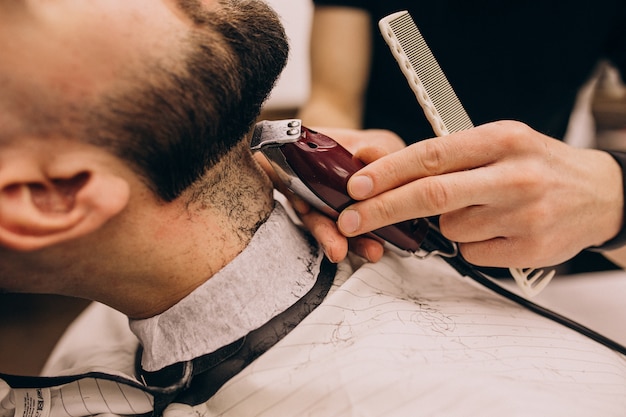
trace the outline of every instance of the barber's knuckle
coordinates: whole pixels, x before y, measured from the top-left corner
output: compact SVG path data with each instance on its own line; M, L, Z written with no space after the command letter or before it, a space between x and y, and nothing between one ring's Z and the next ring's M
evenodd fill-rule
M528 196L528 193L532 190L535 180L532 178L533 176L527 173L520 175L512 175L508 180L508 187L514 189L518 194Z
M372 179L376 186L383 185L388 185L390 180L395 181L404 177L407 170L407 166L401 163L396 161L390 162L387 161L381 170L372 174Z
M425 181L422 194L425 208L435 213L439 214L447 210L451 197L449 191L445 185L438 181Z
M445 152L443 144L443 141L438 141L434 140L432 141L424 141L420 148L421 148L419 161L426 175L436 175L441 173L445 160Z
M494 138L503 146L513 149L525 144L527 140L526 140L530 132L530 128L525 123L512 120L500 120L502 121L493 122L490 126L496 130L492 133Z
M540 197L545 189L546 180L546 175L537 161L532 161L524 164L523 168L516 173L511 173L509 180L509 186L516 190L519 195L523 195L527 201L536 199Z
M378 219L389 220L395 221L400 214L399 208L401 205L396 204L386 201L376 201L372 209L372 213L374 213Z
M523 133L528 130L528 126L524 123L519 121L513 120L501 120L491 123L491 125L509 132L513 134L519 133Z

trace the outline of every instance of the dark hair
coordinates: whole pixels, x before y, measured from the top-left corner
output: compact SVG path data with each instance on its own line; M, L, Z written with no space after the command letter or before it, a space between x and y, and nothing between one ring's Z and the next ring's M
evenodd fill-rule
M180 1L183 10L188 13L195 25L182 48L188 51L182 70L169 69L156 65L144 79L135 80L138 87L104 97L89 119L86 137L89 142L108 148L131 165L161 199L171 201L199 178L247 135L286 62L288 51L286 36L278 18L271 8L260 1L248 0L220 1L221 8L206 12L194 1Z

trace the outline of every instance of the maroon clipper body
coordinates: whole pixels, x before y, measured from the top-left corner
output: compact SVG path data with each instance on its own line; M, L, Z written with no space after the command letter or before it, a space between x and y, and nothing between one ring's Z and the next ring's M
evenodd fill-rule
M268 159L279 177L293 192L335 220L342 210L354 202L347 193L347 183L350 177L365 165L335 141L327 136L302 126L298 119L277 121L262 121L256 125L251 144L251 149L261 151ZM414 219L375 230L371 234L385 241L385 247L403 255L411 253L423 257L430 253L421 247L431 227L430 223L425 219ZM452 244L446 251L455 252L456 248Z

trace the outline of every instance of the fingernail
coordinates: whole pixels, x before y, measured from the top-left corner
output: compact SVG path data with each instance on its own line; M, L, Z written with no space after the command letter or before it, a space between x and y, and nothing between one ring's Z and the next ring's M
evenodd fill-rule
M321 244L321 246L325 256L332 262L333 262L329 254L328 248L323 244Z
M333 254L332 250L325 248L324 249L324 253L326 257L330 262L334 263L338 263L340 260L337 256Z
M368 197L371 193L373 189L373 183L370 177L362 175L354 176L349 180L349 191L352 197L359 199Z
M354 210L344 210L341 214L338 220L338 224L341 231L346 234L351 234L357 231L360 225L360 216L358 212Z

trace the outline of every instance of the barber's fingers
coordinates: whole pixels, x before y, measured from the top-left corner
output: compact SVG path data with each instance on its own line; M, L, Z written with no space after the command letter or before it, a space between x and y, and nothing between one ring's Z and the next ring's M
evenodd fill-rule
M445 174L484 166L492 163L503 157L502 152L487 145L485 139L481 137L475 137L476 133L463 132L463 135L457 134L443 138L429 139L412 145L398 152L393 153L371 163L352 176L348 184L348 191L352 197L358 200L368 198L407 183L421 178Z
M475 205L446 213L440 216L439 221L439 228L442 234L451 240L459 243L476 242L480 242L499 237L507 237L511 236L511 230L513 226L511 223L516 214L514 209L506 213L501 209L494 209L494 207L489 205Z
M383 248L382 243L376 240L365 237L347 238L339 232L336 223L331 219L312 208L310 211L299 215L303 224L320 244L329 260L335 263L342 261L347 255L348 249L371 262L377 262L382 258L383 252Z
M478 168L473 170L457 172L418 179L366 200L358 202L350 206L341 213L338 222L340 231L347 236L353 236L371 231L387 225L410 219L434 216L475 205L488 204L501 198L494 190L493 178L496 174L489 168Z
M483 241L470 242L458 244L459 250L465 260L477 266L498 267L506 268L511 267L517 267L522 268L531 267L527 264L528 260L528 254L519 250L519 243L516 239L512 238L497 237ZM542 264L536 266L541 267L546 266Z
M482 266L509 268L541 268L556 265L576 254L577 252L568 253L564 256L556 255L551 252L550 248L540 244L535 244L534 240L528 239L521 237L496 237L485 241L469 242L458 244L459 250L465 260L475 265Z
M348 239L349 245L350 250L360 256L364 258L370 262L378 262L382 257L384 253L384 249L383 245L380 241L372 239L365 237L357 237Z
M313 209L305 213L299 214L300 219L305 227L320 244L329 260L336 263L342 260L346 257L348 250L348 239L338 231L335 222L331 219Z
M388 155L373 162L354 174L348 183L348 190L351 196L358 200L368 198L388 190L421 178L471 169L494 163L504 158L523 153L540 152L543 145L538 141L519 140L532 131L527 126L517 122L506 121L491 123L443 137L425 140Z
M550 248L545 245L554 246L552 240L543 233L537 233L535 222L519 220L529 213L514 207L498 208L486 205L468 207L442 215L439 220L439 226L442 233L449 239L458 243L460 252L467 261L476 265L502 267L521 267L519 268L545 266L552 262Z

